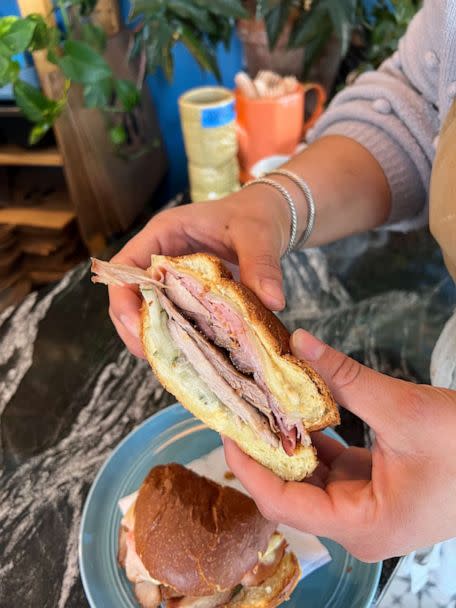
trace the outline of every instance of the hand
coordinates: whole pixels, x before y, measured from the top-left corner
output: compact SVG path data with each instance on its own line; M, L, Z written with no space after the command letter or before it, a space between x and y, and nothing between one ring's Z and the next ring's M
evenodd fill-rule
M321 433L312 434L321 462L312 479L305 482L285 482L241 452L231 440L225 440L225 451L228 465L255 500L261 512L269 519L286 524L307 532L330 538L340 543L357 558L369 562L405 554L413 550L456 536L456 392L397 380L375 372L327 346L303 330L298 330L292 337L291 346L295 355L310 362L326 381L338 403L363 419L375 432L376 438L372 451L352 447L346 448Z
M151 254L182 255L194 252L207 252L212 253L230 263L239 265L241 281L253 290L266 306L274 310L281 310L285 303L282 287L280 259L288 244L290 227L289 211L286 203L274 189L264 185L254 185L221 200L183 206L159 213L113 258L113 262L147 268L150 264ZM139 337L139 319L140 299L137 289L127 285L126 287L109 287L110 307L110 316L120 336L133 354L143 357L143 352Z

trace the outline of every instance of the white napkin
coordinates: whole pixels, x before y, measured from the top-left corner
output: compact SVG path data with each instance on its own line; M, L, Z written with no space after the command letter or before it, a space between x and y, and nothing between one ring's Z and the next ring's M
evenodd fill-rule
M288 542L291 550L295 553L300 563L303 578L318 568L322 566L331 560L329 553L322 543L314 536L294 529L284 525L279 525L278 529L284 536ZM224 474L228 471L228 467L225 461L223 447L219 447L208 454L185 465L190 469L197 473L224 485L230 486L246 494L246 491L237 479L226 479Z

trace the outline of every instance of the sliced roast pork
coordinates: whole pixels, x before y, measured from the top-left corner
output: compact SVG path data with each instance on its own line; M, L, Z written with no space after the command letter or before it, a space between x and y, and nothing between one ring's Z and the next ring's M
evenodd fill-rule
M171 319L176 321L181 328L191 336L205 356L209 359L217 371L230 385L237 393L268 417L271 414L266 393L261 390L252 378L238 371L223 351L209 341L208 337L196 329L181 313L177 307L175 302L169 300L170 292L163 294L157 290L157 296L161 305Z
M276 447L278 443L277 437L272 431L267 419L255 408L250 404L241 398L222 376L218 374L216 369L199 348L197 344L187 332L175 321L170 319L168 323L168 327L171 335L175 343L184 355L188 361L190 361L206 384L219 399L235 414L242 420L247 423L266 441L271 445Z

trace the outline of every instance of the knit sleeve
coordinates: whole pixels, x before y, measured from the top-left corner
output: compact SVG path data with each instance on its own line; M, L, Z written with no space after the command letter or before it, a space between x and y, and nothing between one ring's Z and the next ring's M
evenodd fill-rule
M353 85L347 87L335 97L327 110L308 134L307 140L311 142L325 135L344 135L357 141L373 155L382 167L390 187L392 198L391 212L385 226L391 229L407 231L425 224L428 218L427 202L432 162L435 152L433 143L439 129L438 109L427 94L429 88L425 82L410 81L403 66L410 62L416 66L419 55L423 55L422 43L423 25L420 13L401 42L399 50L377 70L366 73L359 77ZM430 72L423 64L423 78Z

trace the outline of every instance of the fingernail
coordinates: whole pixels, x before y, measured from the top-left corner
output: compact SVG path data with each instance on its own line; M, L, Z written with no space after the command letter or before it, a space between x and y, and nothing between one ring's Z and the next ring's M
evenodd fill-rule
M133 321L132 320L131 318L124 314L120 316L120 320L121 322L125 327L129 333L138 338L140 337L139 325Z
M321 358L326 346L323 342L308 332L302 329L298 329L292 334L291 341L291 346L294 354L309 361L316 361Z
M285 300L282 292L281 287L279 282L273 279L261 279L260 283L260 287L263 292L270 298L271 304L276 311L281 310L285 305Z

